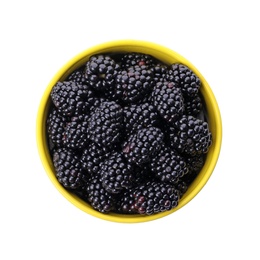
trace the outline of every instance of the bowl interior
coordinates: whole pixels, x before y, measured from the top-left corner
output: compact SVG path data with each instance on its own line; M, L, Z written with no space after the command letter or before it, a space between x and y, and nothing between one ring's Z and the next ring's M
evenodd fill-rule
M45 91L40 104L37 117L37 142L39 154L43 165L50 179L63 196L69 200L73 204L85 212L99 218L111 221L131 223L148 221L160 218L170 214L178 210L194 198L207 182L216 165L220 150L222 134L221 119L219 109L215 98L209 85L199 71L187 60L176 52L162 46L149 42L128 40L110 42L98 45L87 50L79 54L72 59L59 70L50 82ZM213 143L208 152L205 163L200 173L188 189L179 202L178 206L172 210L149 216L139 215L125 215L112 213L106 214L101 213L95 210L87 203L65 189L57 180L55 176L53 164L49 153L46 134L46 121L47 115L50 105L50 92L57 81L65 79L71 72L85 64L92 55L100 53L114 53L117 52L139 52L151 55L168 65L177 62L184 64L194 71L200 79L202 84L200 90L204 99L207 113L209 126L212 133Z

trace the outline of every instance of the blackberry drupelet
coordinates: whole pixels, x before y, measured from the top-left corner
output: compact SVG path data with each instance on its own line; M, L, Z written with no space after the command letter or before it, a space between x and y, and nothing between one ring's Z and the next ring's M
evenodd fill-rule
M170 81L172 81L176 83L181 90L184 96L192 97L197 94L198 94L201 83L199 77L195 75L193 71L183 64L175 63L170 66L167 72L167 76L165 77Z
M174 127L170 127L169 129L171 146L176 149L181 153L187 154L193 156L207 153L210 146L212 142L212 135L209 129L207 122L203 121L192 116L188 116L184 115L182 118L175 122Z
M64 133L64 131L68 121L68 118L59 113L56 108L53 108L49 114L47 120L46 124L47 126L47 131L49 139L55 147L60 147L63 145L63 141L62 141Z
M58 82L53 88L51 92L51 97L54 104L57 108L60 113L67 116L78 116L87 113L92 105L94 101L94 94L92 90L88 86L84 85L71 81L66 81L62 82Z
M121 130L123 126L123 110L120 105L113 101L108 101L101 103L101 105L95 109L95 110L91 115L89 119L88 132L89 138L90 140L103 146L110 146L120 141L121 135Z
M56 176L59 182L66 188L72 189L76 189L85 184L85 180L87 177L80 164L80 157L72 150L64 148L59 148L54 152L53 157L53 162L56 174Z
M133 184L133 169L130 164L128 164L123 155L121 152L118 152L114 153L102 163L100 173L102 184L105 189L110 193L114 193L115 194L119 193L124 189L130 188Z
M115 77L117 73L118 67L119 69L118 65L110 56L106 55L93 55L86 64L85 71L85 79L88 85L89 84L94 90L101 91L105 91L110 90L113 86L114 88L115 81Z
M113 150L113 148L99 145L99 144L92 142L90 142L84 150L83 150L81 158L81 162L83 169L84 169L91 174L94 174L98 173L103 162L109 156Z
M64 146L72 149L76 149L81 150L85 148L89 140L88 139L87 131L88 127L88 116L82 116L80 117L73 117L66 127L63 136L63 142Z
M174 184L178 182L180 178L187 174L189 170L186 163L184 158L181 156L174 150L166 146L163 146L163 147L159 152L151 161L151 170L160 181L164 182L168 182Z
M141 103L143 104L134 104L127 106L125 106L123 110L124 114L124 129L127 136L134 134L134 133L142 128L145 128L155 126L153 127L159 126L160 122L160 120L156 109L153 104L145 103Z
M164 136L163 132L158 128L154 127L150 127L148 128L144 128L136 132L136 134L130 136L127 141L123 144L123 152L127 160L131 163L139 165L142 165L149 162L160 150L163 144L163 140Z
M85 188L87 194L85 196L92 206L92 207L100 212L104 213L108 213L109 212L115 208L115 194L112 194L106 191L102 184L101 179L100 181L100 177L97 173L97 175L92 176L88 182L88 183Z
M199 95L197 94L192 98L188 98L188 97L184 99L184 112L186 115L190 115L195 117L200 114L200 113L202 110L202 101Z
M136 66L127 68L124 70L120 70L117 75L116 80L115 92L118 97L122 102L127 103L136 103L147 96L147 95L151 93L154 86L153 72L145 65L140 66Z
M156 84L156 86L153 91L152 96L153 102L158 112L163 119L167 122L171 124L175 122L176 120L182 116L184 109L184 102L182 94L179 88L176 88L176 84L172 82L168 82L164 81L166 82L160 82Z
M126 190L119 195L115 205L115 210L117 213L126 214L136 214L138 213L134 206L135 206L135 200L133 192L133 189L129 188L131 189Z
M140 214L144 214L149 215L170 210L178 205L179 199L179 193L173 185L156 181L149 181L135 188L133 193L134 201L134 207L136 211Z

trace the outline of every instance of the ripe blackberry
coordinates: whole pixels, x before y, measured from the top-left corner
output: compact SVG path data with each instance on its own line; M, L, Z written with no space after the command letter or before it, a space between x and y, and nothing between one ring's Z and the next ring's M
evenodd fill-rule
M117 75L116 80L116 94L120 100L121 100L126 103L135 103L142 99L152 91L154 85L153 72L146 66L145 65L139 66L135 65L137 66L127 68L124 70L120 70Z
M187 115L191 115L195 117L202 111L202 101L199 95L198 94L191 98L185 98L184 101L184 113Z
M181 179L175 184L174 185L175 189L177 190L179 194L179 198L183 198L182 197L187 190L188 189L188 185L189 185L185 180Z
M155 83L167 81L166 78L168 67L166 65L159 63L157 64L153 67L151 68L153 72L154 76L154 79Z
M92 206L92 207L100 212L104 213L108 213L109 212L115 208L115 195L108 192L107 192L103 186L99 176L98 174L91 177L86 186L86 191L87 195L85 195Z
M163 132L158 128L154 127L150 127L148 128L144 128L136 132L136 134L130 136L127 141L123 144L123 152L127 160L131 163L137 164L138 165L142 165L150 161L160 150L163 144L163 140L164 136Z
M134 207L136 211L140 214L144 214L149 215L170 210L178 205L179 199L179 192L175 188L175 187L170 184L156 181L149 181L144 184L134 189L133 195L134 199Z
M47 121L47 131L49 139L52 143L53 145L57 147L61 147L63 145L63 141L62 141L64 133L64 131L68 121L68 118L59 113L56 108L53 108L48 116Z
M68 148L81 150L82 149L87 145L88 141L87 128L88 130L88 121L87 123L88 116L83 116L85 117L74 117L67 125L64 131L63 136L63 142L64 146L68 147Z
M104 146L110 146L115 143L119 142L121 135L121 131L123 124L122 125L123 119L123 110L120 105L119 105L113 101L108 101L101 103L101 105L95 109L95 110L92 114L89 119L88 132L90 140Z
M53 88L51 92L51 97L54 104L57 108L59 112L67 116L76 116L81 115L85 113L89 110L92 105L94 101L94 95L92 90L88 86L84 85L71 81L66 81L62 82L58 82Z
M101 167L100 174L103 187L109 192L114 194L119 193L124 189L132 186L133 178L132 167L126 161L124 157L121 152L117 152L115 153L114 153L108 158L104 161Z
M80 68L74 71L67 77L65 81L71 81L82 84L85 82L84 73L83 75L84 71L83 67Z
M117 213L126 214L137 214L138 212L135 208L135 200L133 192L133 189L129 188L131 189L126 190L120 194L116 202L115 209L115 210Z
M166 78L171 81L175 82L181 90L184 96L192 97L197 94L201 85L200 79L196 76L194 72L186 66L182 64L177 63L171 65L168 70Z
M151 161L151 170L155 175L155 176L163 182L168 182L174 184L176 184L179 180L183 176L188 173L188 168L186 163L184 159L176 151L171 149L168 147L164 146L159 152Z
M182 94L179 88L176 88L175 83L171 82L165 82L160 82L156 84L156 86L153 91L152 96L153 102L158 112L163 119L167 122L171 124L175 122L176 120L182 116L184 109L184 102Z
M134 104L124 107L123 111L124 113L124 127L126 135L128 136L134 133L142 128L145 128L154 126L158 126L160 122L158 114L156 108L151 104L147 103L144 103L140 104Z
M174 127L169 128L171 146L176 149L180 152L193 156L207 153L210 146L212 142L212 135L209 129L207 122L203 121L192 116L188 116L184 115L182 118L175 122Z
M115 77L117 73L118 67L117 63L109 56L107 55L95 55L91 57L90 57L89 61L86 63L85 72L85 79L88 85L89 85L94 89L98 91L105 91L112 88L114 86L115 82Z
M54 152L53 157L53 162L56 174L56 176L59 182L66 188L72 189L76 189L81 186L84 185L86 177L85 173L82 169L80 163L80 157L73 151L69 149L63 148L59 148Z
M84 169L91 174L95 174L99 171L103 161L109 156L112 150L111 147L102 146L96 143L92 142L91 143L90 142L84 150L83 150L81 158L81 162L83 169Z
M121 59L121 67L123 68L127 68L132 67L137 65L140 66L147 65L145 66L150 67L154 65L155 63L155 59L151 56L146 54L140 53L127 53L123 55Z

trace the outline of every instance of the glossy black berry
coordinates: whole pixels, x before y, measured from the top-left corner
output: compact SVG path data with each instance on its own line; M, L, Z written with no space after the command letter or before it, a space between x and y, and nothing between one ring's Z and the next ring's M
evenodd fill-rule
M78 116L87 113L92 105L94 101L94 94L92 90L86 85L80 84L76 82L70 81L66 81L62 82L58 82L53 88L51 92L51 96L53 103L61 114L68 116Z
M141 165L151 161L151 160L160 150L163 144L163 140L164 136L163 132L158 128L154 127L150 127L148 128L144 128L136 132L136 134L130 136L123 146L123 152L127 160L131 163L138 164L136 165Z
M64 148L59 148L54 152L53 157L53 162L56 174L56 176L59 182L66 188L72 189L76 189L85 184L86 174L81 167L80 161L80 157L72 150Z
M152 67L155 63L155 59L151 56L146 54L140 53L127 53L123 55L121 59L121 67L123 68L127 68L132 67L138 65L136 66L141 66L145 65L148 67Z
M116 63L110 56L106 55L93 55L86 64L85 71L85 79L88 85L92 87L94 90L101 91L107 91L111 89L114 85L115 83L115 77L117 73L118 66Z
M173 82L169 82L163 81L165 82L160 82L156 84L156 86L153 91L152 95L152 99L155 106L158 112L163 119L167 122L171 124L175 122L177 119L181 117L184 111L184 100L181 92L179 88L177 88L175 83Z
M146 66L145 65L139 66L135 65L137 66L127 68L124 70L120 70L117 75L116 80L116 94L120 100L125 103L136 103L142 99L146 96L151 93L152 90L154 85L153 72Z
M180 152L193 156L207 153L209 148L212 143L212 135L209 129L208 123L192 116L188 116L184 115L182 118L175 122L174 127L170 127L170 138L171 146L176 149Z
M193 71L183 64L175 63L170 66L167 73L167 79L176 83L181 90L184 96L192 97L198 94L200 86L201 86L201 82L199 78Z
M109 146L116 143L120 141L121 134L121 130L123 126L123 110L120 105L119 105L113 101L102 102L99 107L97 107L91 115L88 121L88 131L89 139L94 142L100 145L105 146Z

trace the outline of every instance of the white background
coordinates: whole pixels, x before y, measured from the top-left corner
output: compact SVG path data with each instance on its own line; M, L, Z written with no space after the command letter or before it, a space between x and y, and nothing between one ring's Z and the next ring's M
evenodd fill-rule
M43 1L1 1L0 8L0 118L1 122L0 135L1 162L0 191L1 206L0 221L0 259L152 259L256 259L260 259L259 244L260 223L259 204L260 197L259 186L259 87L259 66L260 52L259 29L260 19L257 1L162 1L113 1ZM43 93L50 80L61 66L81 51L100 43L118 39L132 39L152 41L177 51L195 65L208 81L216 97L221 111L223 124L223 139L221 152L218 163L209 181L200 193L189 203L179 211L159 220L138 224L122 224L105 221L86 214L67 201L55 188L45 173L38 155L35 133L37 109Z

